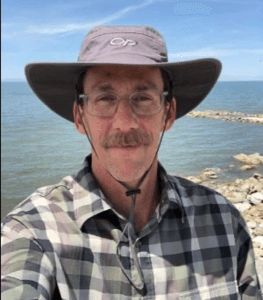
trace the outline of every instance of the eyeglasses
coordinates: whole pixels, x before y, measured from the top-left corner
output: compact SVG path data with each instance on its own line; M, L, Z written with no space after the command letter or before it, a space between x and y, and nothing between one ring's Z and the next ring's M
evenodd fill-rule
M97 116L102 116L108 117L113 116L116 112L122 97L120 97L112 93L94 93L89 95L81 94L79 96L79 100L83 100L87 107L87 111L90 115ZM157 93L156 91L140 91L134 93L130 95L129 100L130 105L134 113L141 115L152 115L158 113L161 109L166 99L168 92Z

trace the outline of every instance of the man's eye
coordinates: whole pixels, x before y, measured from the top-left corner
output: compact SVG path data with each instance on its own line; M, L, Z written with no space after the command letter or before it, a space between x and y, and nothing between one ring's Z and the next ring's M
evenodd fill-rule
M142 94L144 95L137 95L133 97L133 101L138 102L152 101L152 97L151 97L148 95Z
M97 102L112 102L116 101L116 96L112 95L102 95L104 96L100 96L97 98Z

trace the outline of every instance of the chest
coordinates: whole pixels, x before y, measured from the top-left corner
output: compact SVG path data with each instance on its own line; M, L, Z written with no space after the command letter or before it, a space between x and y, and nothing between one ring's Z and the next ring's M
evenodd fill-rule
M90 226L83 235L83 245L73 252L70 261L61 258L62 270L67 274L72 274L68 278L75 294L77 299L214 299L238 299L238 290L236 281L237 257L234 236L230 231L225 228L219 226L216 230L214 225L204 224L200 226L195 226L187 221L183 224L175 221L172 225L168 218L155 230L143 237L133 240L131 245L128 238L122 237L122 232L119 228L99 225L100 230ZM135 285L140 281L140 275L143 282L142 290ZM72 261L78 261L75 265Z

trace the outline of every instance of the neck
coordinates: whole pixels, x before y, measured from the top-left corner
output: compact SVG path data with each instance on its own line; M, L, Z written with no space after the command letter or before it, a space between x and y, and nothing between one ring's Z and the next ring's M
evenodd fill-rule
M149 172L140 187L141 193L136 195L136 200L134 216L134 222L139 231L149 222L149 221L159 202L158 182L157 177L157 170L158 164L156 159L153 164ZM93 155L92 160L92 169L93 175L96 179L102 191L109 201L113 204L117 211L123 215L128 218L131 200L131 196L126 196L126 188L112 177L96 160L96 159ZM138 180L131 182L126 183L128 188L136 188L139 182L140 178Z

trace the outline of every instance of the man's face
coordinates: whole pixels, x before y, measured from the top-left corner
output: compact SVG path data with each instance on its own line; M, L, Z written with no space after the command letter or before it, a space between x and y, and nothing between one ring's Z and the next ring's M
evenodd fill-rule
M93 67L88 70L83 82L84 94L92 94L99 90L107 90L121 99L114 115L110 117L105 117L90 115L85 104L81 110L82 118L93 145L98 155L99 160L93 152L92 159L92 168L106 169L109 172L118 180L128 182L133 182L138 180L150 166L152 162L157 149L160 134L164 127L168 106L163 106L160 112L153 115L138 115L134 113L129 103L130 95L141 89L148 90L154 89L160 95L163 91L163 82L160 69L151 67L111 66L104 66L100 67ZM85 132L79 118L79 114L75 104L74 111L75 122L79 131L84 134ZM170 129L174 120L175 108L173 105L166 129Z

